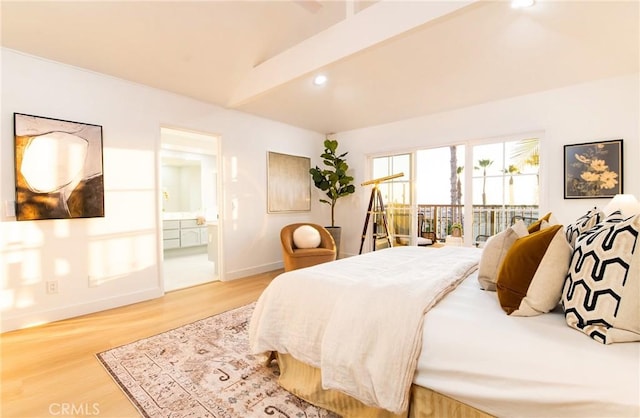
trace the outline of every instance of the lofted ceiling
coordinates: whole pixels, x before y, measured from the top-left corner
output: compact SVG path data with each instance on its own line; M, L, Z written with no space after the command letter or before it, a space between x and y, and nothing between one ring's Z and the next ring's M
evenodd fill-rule
M237 1L85 1L1 1L1 42L4 47L184 95L196 99L324 133L339 132L613 76L639 72L639 1L564 1L538 0L532 8L512 9L507 1L317 1L313 0ZM329 76L326 86L315 86L311 81L318 72Z

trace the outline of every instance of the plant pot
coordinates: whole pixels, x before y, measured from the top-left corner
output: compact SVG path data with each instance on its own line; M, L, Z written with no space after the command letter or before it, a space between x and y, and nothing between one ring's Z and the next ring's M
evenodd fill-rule
M329 233L330 233L334 240L336 248L336 259L339 259L340 245L341 231L341 227L332 227L328 226L324 228L327 229Z

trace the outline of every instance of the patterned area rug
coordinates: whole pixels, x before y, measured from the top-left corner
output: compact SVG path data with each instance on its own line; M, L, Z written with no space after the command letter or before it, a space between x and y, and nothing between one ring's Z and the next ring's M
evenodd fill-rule
M167 332L97 354L99 360L135 406L144 417L235 417L338 417L333 413L311 405L281 388L277 383L279 372L277 364L273 362L268 366L264 365L264 356L249 355L247 328L255 303L246 306L204 319Z

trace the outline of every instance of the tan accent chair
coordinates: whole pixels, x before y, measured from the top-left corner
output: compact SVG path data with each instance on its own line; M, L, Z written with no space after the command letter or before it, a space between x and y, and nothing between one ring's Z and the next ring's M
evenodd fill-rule
M289 271L335 260L336 258L336 247L333 238L325 228L319 225L310 223L294 223L286 226L282 228L280 236L281 236L282 251L285 271ZM321 239L320 245L316 248L304 249L296 248L293 239L293 233L298 227L304 225L310 225L319 231Z

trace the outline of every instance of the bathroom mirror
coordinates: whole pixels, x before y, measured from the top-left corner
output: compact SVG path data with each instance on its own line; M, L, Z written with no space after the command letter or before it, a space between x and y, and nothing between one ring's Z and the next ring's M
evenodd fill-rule
M202 193L202 171L200 158L184 153L163 151L162 158L162 194L163 210L165 213L180 212L198 212L203 210Z

